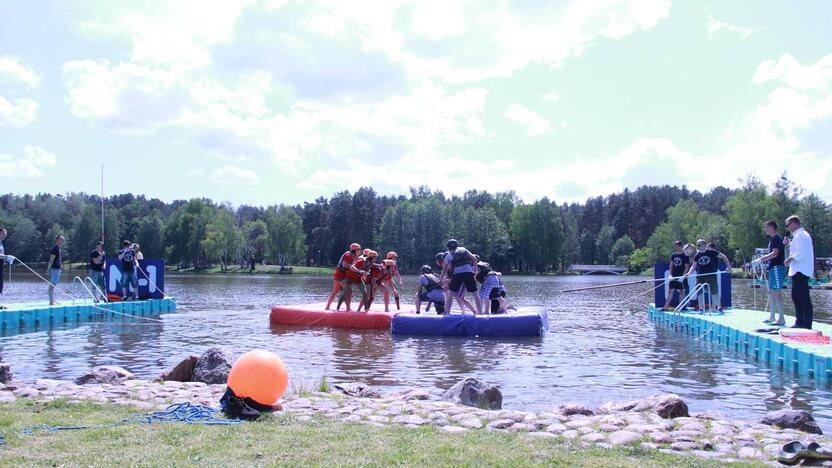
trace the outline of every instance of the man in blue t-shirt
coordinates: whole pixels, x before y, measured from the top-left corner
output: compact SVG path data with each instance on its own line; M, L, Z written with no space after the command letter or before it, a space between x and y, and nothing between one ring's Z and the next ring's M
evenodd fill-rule
M709 249L708 244L705 240L699 239L696 243L697 252L692 265L685 277L695 273L697 281L697 287L706 283L707 287L701 289L698 295L699 306L701 311L705 310L706 302L706 290L710 293L711 299L710 303L708 304L711 311L722 311L718 276L718 263L721 259L726 265L726 271L730 273L731 267L729 259L723 254L714 249Z
M770 317L763 322L778 326L785 326L784 307L784 301L782 295L782 291L786 274L786 268L784 264L785 256L785 248L783 238L779 235L777 223L772 220L768 220L764 226L765 232L770 238L768 246L769 253L766 255L752 261L752 266L756 267L768 261L767 273L768 279L768 291L770 307ZM777 320L775 320L775 314L779 314Z
M50 282L48 292L50 305L59 305L59 303L54 300L54 291L57 284L59 283L62 269L62 261L61 257L62 253L62 247L65 241L64 235L58 235L55 239L55 244L51 249L49 259L47 263L47 276Z
M686 255L683 248L683 244L679 239L674 242L675 251L670 258L670 272L671 278L668 284L668 289L666 293L665 311L672 309L671 303L674 291L683 291L686 297L689 293L689 288L688 283L684 277L688 272L691 267L690 257Z
M125 239L122 249L118 255L118 258L121 262L121 278L122 300L128 300L132 298L129 295L129 287L132 287L133 291L132 299L138 300L138 278L136 274L137 259L133 250L131 241Z

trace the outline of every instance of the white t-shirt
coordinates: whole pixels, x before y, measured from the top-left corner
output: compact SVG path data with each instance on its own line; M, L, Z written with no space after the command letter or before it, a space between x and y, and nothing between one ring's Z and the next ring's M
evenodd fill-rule
M799 272L810 278L814 276L814 254L811 236L801 227L792 233L792 240L789 245L789 259L791 259L788 275L791 277Z

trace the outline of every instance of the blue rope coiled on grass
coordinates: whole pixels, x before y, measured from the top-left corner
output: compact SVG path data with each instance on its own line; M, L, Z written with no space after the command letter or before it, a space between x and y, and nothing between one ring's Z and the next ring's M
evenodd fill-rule
M26 428L21 431L24 435L33 435L35 431L41 430L51 432L57 432L70 430L93 429L100 429L113 427L128 423L150 424L157 423L173 423L177 422L196 425L234 425L245 422L241 419L226 419L216 417L217 409L202 405L185 402L169 406L166 410L140 415L135 415L114 423L102 425L83 425L61 426L38 425ZM1 434L0 435L0 446L5 442Z

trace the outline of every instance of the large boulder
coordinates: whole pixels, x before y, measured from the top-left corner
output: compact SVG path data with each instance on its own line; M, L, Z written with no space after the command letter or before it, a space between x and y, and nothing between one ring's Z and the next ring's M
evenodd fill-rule
M689 417L688 405L678 395L672 394L651 396L643 399L637 400L610 402L599 407L597 413L602 414L606 414L622 412L648 412L655 413L663 418L668 419L679 417Z
M803 432L815 434L822 434L822 431L817 424L813 417L809 412L802 410L781 410L768 413L761 421L762 424L773 426L783 429L795 429Z
M189 382L192 380L195 366L199 358L195 355L191 355L176 365L174 368L167 372L160 374L159 378L163 381L168 381Z
M492 410L502 409L502 394L498 387L486 383L476 378L465 378L446 391L443 396L444 400L468 406Z
M116 366L101 366L76 379L75 383L79 385L94 384L120 384L127 380L131 380L135 378L133 374L123 368Z
M202 382L208 384L225 384L233 363L233 359L230 354L219 348L210 348L198 358L194 366L191 380L197 382Z
M11 383L13 376L12 372L10 368L9 364L0 363L0 384L7 384Z

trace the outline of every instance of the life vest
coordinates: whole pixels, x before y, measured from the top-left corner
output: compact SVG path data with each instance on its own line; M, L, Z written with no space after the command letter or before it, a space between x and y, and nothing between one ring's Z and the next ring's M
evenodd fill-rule
M457 247L454 251L450 252L452 256L451 266L453 270L454 269L465 264L469 264L473 266L475 263L471 261L469 251L463 247Z
M353 263L353 256L351 252L347 251L341 256L336 267L337 269L344 270L348 270L350 265Z
M428 280L428 284L424 286L427 292L430 292L437 289L441 289L441 285L436 275L432 274L426 274L422 275Z

